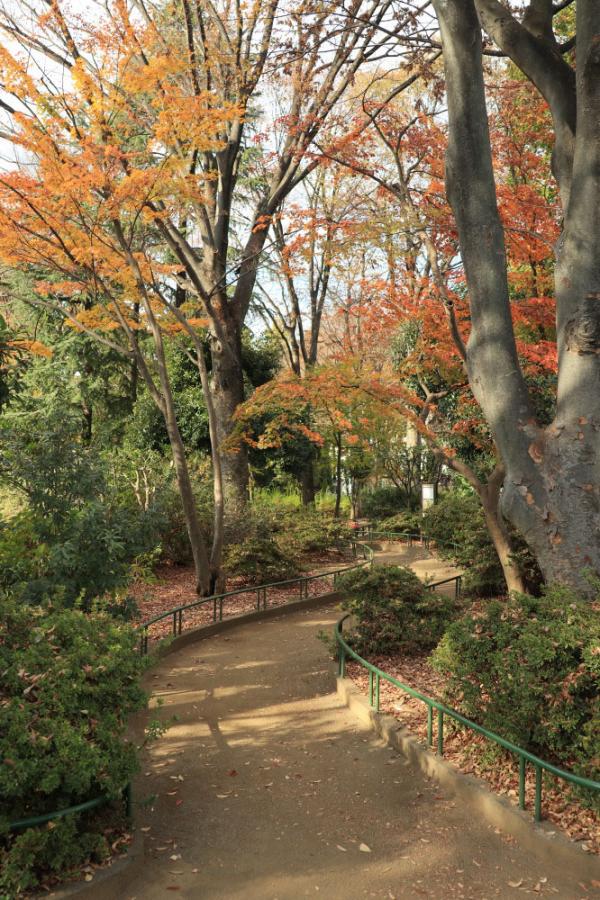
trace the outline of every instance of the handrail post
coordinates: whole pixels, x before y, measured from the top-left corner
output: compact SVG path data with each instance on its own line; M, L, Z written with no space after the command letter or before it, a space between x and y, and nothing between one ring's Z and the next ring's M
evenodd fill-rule
M380 674L376 672L375 681L375 703L376 711L379 712L380 710Z
M341 644L339 650L340 655L339 660L339 673L340 677L345 678L345 660L346 656L345 649Z
M428 717L427 720L427 736L428 746L431 747L433 743L433 708L429 703L427 706Z
M525 798L526 776L526 761L524 756L520 754L519 759L519 806L523 811L525 808Z
M129 781L124 790L125 810L125 814L128 821L131 821L133 817L133 796L132 783Z
M213 600L213 622L217 622L217 597L215 596Z
M537 822L541 821L542 815L542 770L539 765L535 765L535 794L534 817L535 821Z
M374 704L374 673L370 668L369 673L369 703L372 708Z
M438 708L437 723L437 753L439 756L443 756L443 743L444 735L443 737L444 717L443 710L440 708Z

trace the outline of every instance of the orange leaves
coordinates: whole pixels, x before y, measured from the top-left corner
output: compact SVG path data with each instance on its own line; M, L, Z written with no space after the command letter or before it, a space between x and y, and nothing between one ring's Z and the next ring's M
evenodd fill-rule
M8 342L8 347L12 348L16 351L26 351L32 355L47 358L51 358L53 354L52 350L40 341L22 339L24 340L13 340Z

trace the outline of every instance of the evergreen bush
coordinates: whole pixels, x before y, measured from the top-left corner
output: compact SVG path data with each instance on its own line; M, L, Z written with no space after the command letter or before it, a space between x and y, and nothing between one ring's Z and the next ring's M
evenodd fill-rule
M448 700L455 707L484 726L543 758L598 780L600 773L600 606L580 598L568 588L555 586L543 590L542 596L516 595L505 602L493 601L451 624L432 657L434 666L448 678Z
M360 655L378 654L389 655L396 653L416 654L432 649L438 642L455 611L454 603L447 597L428 590L410 569L391 565L383 565L370 569L359 569L346 573L339 578L337 587L346 597L342 607L353 614L356 620L349 637L353 646Z
M137 747L125 736L129 714L144 707L147 700L138 680L147 663L137 652L138 637L132 629L102 612L87 613L50 604L28 608L14 596L0 596L0 669L2 676L0 691L0 819L0 896L13 898L34 887L47 872L58 873L87 860L91 853L96 859L110 852L103 831L107 824L106 813L81 814L18 833L8 832L9 822L64 809L104 794L116 800L137 769Z

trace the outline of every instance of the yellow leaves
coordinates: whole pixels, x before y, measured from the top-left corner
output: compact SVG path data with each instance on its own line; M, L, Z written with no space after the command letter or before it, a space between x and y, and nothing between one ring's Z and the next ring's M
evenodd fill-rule
M17 350L25 351L35 356L50 358L53 356L53 351L40 341L22 339L24 340L14 340L9 342L8 346Z
M35 291L42 296L54 296L59 295L61 296L72 297L84 290L85 286L79 281L61 281L51 282L42 280L38 280L35 284Z
M106 307L101 305L95 305L91 309L78 311L74 320L67 320L66 325L72 329L82 331L86 329L102 332L107 332L119 330L121 325L115 313L114 313ZM124 315L123 317L128 327L134 330L141 330L144 326L138 320L131 318L131 316Z
M157 142L167 147L173 147L180 143L189 151L194 150L200 152L222 149L225 145L222 135L225 123L241 119L244 111L232 104L221 106L214 106L214 96L207 91L198 96L186 96L179 91L158 96L162 104L154 126L154 137Z

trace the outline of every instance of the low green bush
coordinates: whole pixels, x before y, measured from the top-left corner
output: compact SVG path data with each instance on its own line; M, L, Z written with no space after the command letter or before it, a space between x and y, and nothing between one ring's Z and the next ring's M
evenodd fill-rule
M259 585L295 578L301 571L297 558L287 554L281 549L276 541L268 537L250 536L243 541L229 544L224 552L223 569L228 577L242 577L252 585Z
M295 511L282 517L276 539L281 549L290 556L303 556L316 553L321 553L348 543L351 536L347 521L328 516L311 509Z
M403 492L398 488L392 485L388 485L362 492L361 498L361 515L370 520L379 520L396 515L405 505L405 497Z
M383 531L398 532L396 533L407 534L414 538L419 538L421 533L421 528L422 518L421 513L410 510L405 510L379 521L377 527Z
M410 569L389 565L358 569L341 576L338 581L338 588L346 597L342 607L353 614L356 622L350 635L352 644L359 654L381 654L386 655L395 653L416 654L432 649L436 645L455 612L454 603L448 598L428 590Z
M451 704L487 728L542 757L597 780L600 774L600 607L580 598L567 588L555 586L545 590L540 598L518 594L505 602L491 601L485 607L451 624L432 658L434 666L448 678L447 696Z
M103 794L116 799L137 769L137 747L125 737L128 714L145 706L146 696L138 682L146 663L137 652L138 637L130 627L116 622L108 613L96 612L87 613L58 606L25 606L13 596L0 596L0 669L2 676L0 691L0 813L0 896L13 898L34 887L46 873L57 873L83 862L92 854L100 857L109 851L103 830L107 822L96 813L78 816L15 834L6 827L13 821L67 808Z

